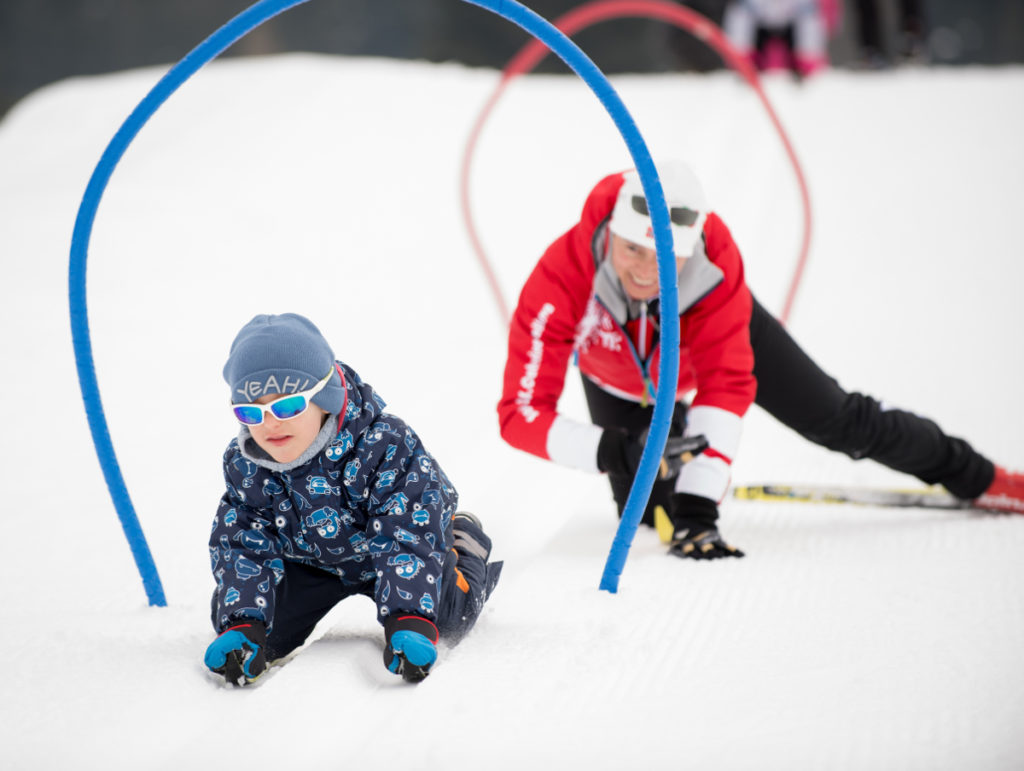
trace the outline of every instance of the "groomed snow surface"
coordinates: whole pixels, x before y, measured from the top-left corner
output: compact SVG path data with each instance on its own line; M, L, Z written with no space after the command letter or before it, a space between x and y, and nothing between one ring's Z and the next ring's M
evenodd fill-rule
M75 370L67 304L68 253L75 216L89 176L117 128L165 69L62 81L28 97L0 122L0 359L3 363L3 613L0 642L7 664L0 695L0 767L7 769L442 768L735 769L1016 769L1024 767L1024 517L726 500L721 529L748 557L705 564L669 558L651 530L638 532L615 596L597 588L617 523L606 480L553 466L509 448L498 437L496 414L506 342L503 324L467 238L458 201L458 167L470 128L499 75L458 66L290 55L213 63L184 85L143 129L115 171L96 218L88 265L89 314L98 377L113 441L170 605L149 607L92 447ZM781 76L765 84L800 156L814 201L814 245L790 326L797 339L843 384L935 418L1001 464L1024 468L1021 224L1024 214L1024 68L825 72L801 86ZM492 535L506 572L475 630L417 687L386 672L371 601L356 598L331 612L302 653L251 689L232 689L208 677L201 659L211 637L206 537L222 487L220 456L235 430L220 372L235 331L256 313L289 311L313 317L336 348L419 432ZM482 239L510 304L542 249L574 222L588 190L605 173L632 165L620 137L589 89L567 74L517 79L491 117L475 156L471 196ZM613 77L656 157L690 158L745 255L749 284L767 307L780 310L798 252L803 214L792 169L755 95L733 74ZM918 481L811 446L752 408L733 480L915 486ZM561 410L586 419L578 375L570 371Z

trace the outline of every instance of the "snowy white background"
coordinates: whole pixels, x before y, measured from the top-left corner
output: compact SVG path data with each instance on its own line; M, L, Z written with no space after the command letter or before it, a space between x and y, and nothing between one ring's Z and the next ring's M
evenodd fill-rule
M1024 517L727 501L722 530L748 557L709 565L670 559L650 530L638 533L616 596L596 589L617 523L606 482L519 454L499 441L495 416L505 347L504 331L467 239L458 205L457 169L472 121L497 81L497 73L453 66L291 55L214 63L184 85L141 131L114 174L97 216L88 265L89 308L99 382L116 450L170 604L150 609L93 451L74 369L66 295L70 234L86 181L117 127L164 72L161 68L57 83L26 98L0 124L0 355L5 403L0 462L4 490L0 710L0 767L7 769L147 769L273 767L492 768L1011 769L1024 767ZM825 73L803 85L770 77L767 90L802 159L814 200L814 249L790 326L795 335L842 383L934 417L1003 465L1024 467L1021 234L1024 181L1024 68ZM414 688L384 670L372 604L357 598L332 611L302 654L251 689L235 690L208 679L200 661L210 639L207 534L221 489L220 455L235 430L220 373L233 333L255 313L287 311L312 316L336 348L420 433L492 534L505 575L475 631ZM544 246L573 223L589 187L607 172L632 165L613 125L585 85L567 74L516 80L492 117L477 152L472 188L479 228L510 302ZM656 157L678 155L693 161L746 258L750 285L768 308L780 309L799 246L801 214L795 179L755 95L733 75L614 77ZM753 408L734 480L916 485L917 481L810 446ZM577 375L570 372L562 411L585 418Z

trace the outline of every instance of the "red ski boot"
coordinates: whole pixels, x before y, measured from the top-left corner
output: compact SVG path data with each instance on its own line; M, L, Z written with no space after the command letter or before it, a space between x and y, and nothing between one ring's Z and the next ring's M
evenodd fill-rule
M1024 513L1024 474L1017 472L1013 472L997 466L995 472L994 480L985 492L974 501L974 507L981 509L1011 513Z

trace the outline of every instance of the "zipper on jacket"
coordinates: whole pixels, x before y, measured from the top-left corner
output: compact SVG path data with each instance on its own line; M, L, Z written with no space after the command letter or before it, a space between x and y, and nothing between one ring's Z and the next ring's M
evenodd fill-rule
M646 407L648 404L648 392L652 385L651 380L647 372L647 350L646 345L648 318L648 302L645 300L640 302L640 315L638 333L638 357L644 364L644 391L641 398L641 406Z
M646 346L646 342L648 318L648 306L647 301L641 301L640 306L640 318L638 340L638 353L639 357L642 361L646 361L647 355Z
M624 325L620 324L600 297L594 295L595 301L604 308L613 322L619 329L627 344L640 373L644 386L643 392L640 403L644 407L648 406L650 400L656 399L656 390L653 385L653 381L649 373L649 362L641 358L634 344L628 331ZM643 305L644 318L646 322L646 301ZM578 366L578 351L575 352Z

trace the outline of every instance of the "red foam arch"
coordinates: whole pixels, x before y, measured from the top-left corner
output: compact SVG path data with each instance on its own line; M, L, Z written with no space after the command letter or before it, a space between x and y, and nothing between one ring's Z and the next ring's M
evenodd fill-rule
M785 325L788 321L807 261L812 230L810 198L805 178L791 142L762 88L758 75L753 65L735 49L715 23L693 10L666 0L594 0L576 7L552 23L568 37L598 22L625 17L649 18L672 24L696 37L710 47L753 88L780 138L793 169L799 188L804 215L802 239L797 260L779 319ZM490 288L503 324L507 324L511 317L499 283L484 249L474 222L470 201L469 184L473 155L484 124L506 88L513 79L534 69L549 51L543 43L534 39L513 56L503 70L499 82L480 112L465 146L460 175L460 196L462 213L473 248Z

